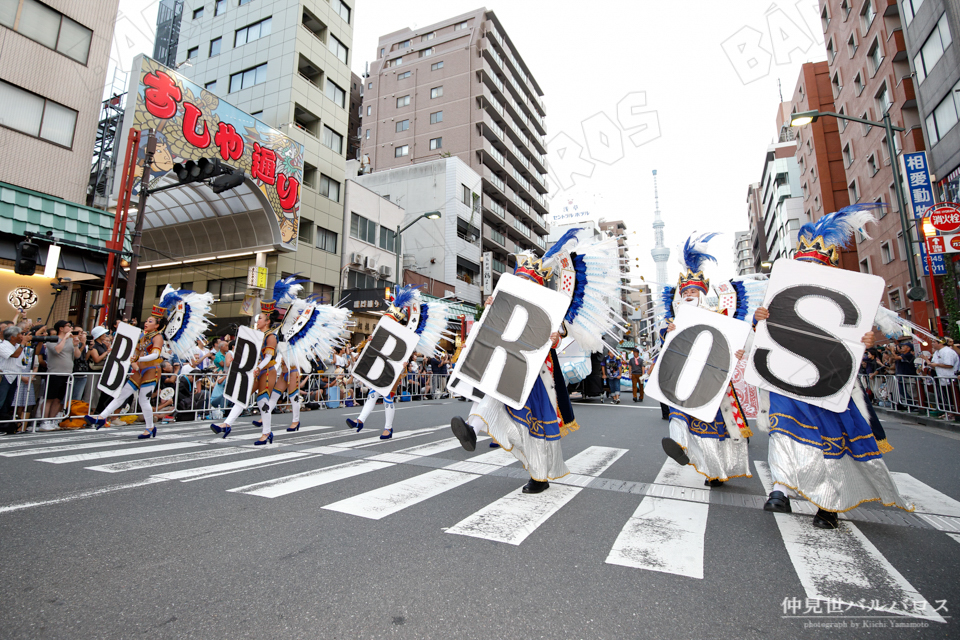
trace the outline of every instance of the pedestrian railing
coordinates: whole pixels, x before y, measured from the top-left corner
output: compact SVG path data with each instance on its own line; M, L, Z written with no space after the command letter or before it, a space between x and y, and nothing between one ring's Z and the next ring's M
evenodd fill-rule
M960 414L960 386L956 377L889 375L875 374L871 375L860 374L861 385L874 402L880 406L926 414Z
M16 389L10 392L4 407L0 407L0 427L8 431L19 429L34 432L46 426L59 428L60 422L70 419L82 419L82 412L70 415L73 401L87 403L85 414L98 415L114 399L98 389L101 372L61 374L35 373L16 374ZM220 420L231 410L232 402L223 397L225 374L214 371L194 370L187 373L161 373L160 380L151 394L151 405L156 423L168 421ZM300 374L299 384L301 407L307 409L331 409L363 405L370 390L348 373L324 373ZM400 402L439 399L449 396L447 389L448 374L406 373L396 389L396 400ZM127 405L107 420L114 420L122 416L143 416L135 393ZM282 395L275 414L290 411L290 389ZM257 412L252 396L245 410Z

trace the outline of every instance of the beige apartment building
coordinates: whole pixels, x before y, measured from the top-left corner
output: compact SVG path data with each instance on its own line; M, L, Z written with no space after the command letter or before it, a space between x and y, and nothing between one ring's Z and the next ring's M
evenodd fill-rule
M483 234L483 250L495 252L495 260L522 249L542 255L546 248L548 206L547 201L544 94L494 12L483 8L420 28L405 28L381 37L364 91L361 154L373 172L456 156L480 176L479 184L466 186L481 196Z

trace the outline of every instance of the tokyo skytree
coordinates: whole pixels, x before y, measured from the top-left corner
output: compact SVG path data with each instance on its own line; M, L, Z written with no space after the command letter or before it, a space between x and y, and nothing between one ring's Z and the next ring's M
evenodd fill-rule
M666 264L669 259L670 253L670 249L664 246L664 228L665 224L661 218L659 206L657 187L657 170L653 170L653 175L655 195L655 218L653 225L655 240L655 246L651 251L652 258L656 264L656 281L662 285L667 285Z

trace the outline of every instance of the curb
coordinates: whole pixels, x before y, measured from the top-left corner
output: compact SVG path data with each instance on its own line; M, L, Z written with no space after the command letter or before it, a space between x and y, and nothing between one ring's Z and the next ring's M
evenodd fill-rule
M880 407L874 406L875 411L880 414L894 417L906 423L913 423L956 433L960 433L960 423L949 422L926 416L905 413Z

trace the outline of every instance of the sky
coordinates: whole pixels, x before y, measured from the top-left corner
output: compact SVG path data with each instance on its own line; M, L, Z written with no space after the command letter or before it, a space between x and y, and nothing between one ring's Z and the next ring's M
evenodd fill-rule
M516 0L501 3L491 0L485 6L496 13L504 29L545 94L549 162L551 166L551 211L556 211L569 201L588 202L599 217L625 221L634 266L632 275L653 279L655 268L651 258L654 197L652 170L657 170L660 211L665 223L665 244L672 250L667 275L678 274L677 248L692 232L723 232L709 244L720 265L707 272L715 281L735 275L733 251L734 232L748 229L746 197L748 185L760 180L766 148L777 136L775 119L781 96L792 97L802 63L826 59L817 0L656 1L646 0L612 0L596 4L570 1ZM397 2L393 0L354 0L352 68L359 75L376 58L378 37L405 27L418 28L480 7L475 0ZM112 58L124 69L139 52L151 53L157 0L121 0Z

